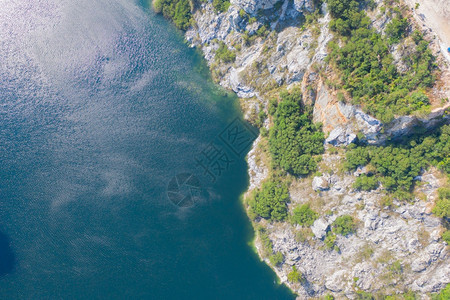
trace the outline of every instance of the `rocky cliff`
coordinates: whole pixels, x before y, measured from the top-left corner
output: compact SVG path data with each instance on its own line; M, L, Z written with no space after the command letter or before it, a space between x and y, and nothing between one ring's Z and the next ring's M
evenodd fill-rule
M382 292L386 294L396 294L411 290L426 299L431 292L437 292L450 282L450 258L449 247L440 237L444 230L441 220L431 213L439 187L445 185L448 179L436 169L425 171L416 178L415 200L408 202L395 200L388 204L384 201L385 194L381 187L369 192L357 191L352 187L356 177L368 171L362 168L353 173L343 172L340 167L345 159L345 150L334 146L345 146L357 140L374 145L382 145L388 141L409 135L419 128L428 132L450 121L448 113L450 92L448 63L440 41L426 23L417 24L426 37L437 60L439 75L436 84L427 91L432 103L431 110L408 116L397 116L386 125L345 100L329 83L335 75L327 66L327 45L334 35L329 28L330 16L324 3L311 0L278 1L274 0L232 0L226 12L217 12L211 3L202 3L193 14L194 23L186 32L186 41L202 50L215 79L224 87L233 90L241 99L242 107L248 120L254 121L261 110L267 111L268 102L280 89L300 86L305 104L314 106L313 121L321 122L326 133L325 148L334 150L324 154L316 175L303 178L290 178L290 209L303 203L310 203L321 216L307 229L288 223L271 222L261 219L254 221L264 228L273 245L273 251L282 253L284 258L282 263L272 267L281 279L303 299L331 294L337 297L355 298L363 292ZM260 185L270 174L270 158L267 153L265 139L259 136L248 156L250 183L249 193ZM324 239L334 220L344 214L353 216L358 222L355 234L348 236L338 236L335 242L336 251L327 250ZM378 8L369 13L373 28L382 33L391 17ZM397 68L402 69L400 57L408 50L408 46L399 46L393 50ZM301 272L304 280L293 284L287 277L293 266ZM219 59L217 54L224 46L234 59ZM270 265L258 238L255 243L262 258ZM272 122L269 118L262 124L267 130ZM418 14L412 9L409 13L411 20Z

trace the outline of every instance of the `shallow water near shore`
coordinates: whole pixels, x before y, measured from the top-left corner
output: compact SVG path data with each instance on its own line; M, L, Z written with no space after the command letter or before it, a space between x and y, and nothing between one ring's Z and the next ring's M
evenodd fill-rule
M185 45L181 34L162 18L155 15L140 3L129 1L84 0L76 2L59 0L3 2L0 9L0 77L0 299L124 299L294 299L287 287L276 284L276 276L257 256L248 244L254 233L238 198L248 186L247 166L244 159L248 144L238 149L226 139L228 131L237 126L246 131L248 141L255 136L253 130L242 122L237 99L211 83L200 55ZM212 169L210 175L199 163L212 146L221 153L222 170ZM190 201L176 202L169 195L174 177L179 188L174 195L187 195L180 185L184 173L196 179L196 183L187 186Z

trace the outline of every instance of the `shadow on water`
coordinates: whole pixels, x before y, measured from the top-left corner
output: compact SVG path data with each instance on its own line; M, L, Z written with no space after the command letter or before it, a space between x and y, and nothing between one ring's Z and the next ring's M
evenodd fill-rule
M14 254L10 245L10 239L5 233L1 232L0 233L0 278L4 276L13 272L15 267L16 261L15 255Z

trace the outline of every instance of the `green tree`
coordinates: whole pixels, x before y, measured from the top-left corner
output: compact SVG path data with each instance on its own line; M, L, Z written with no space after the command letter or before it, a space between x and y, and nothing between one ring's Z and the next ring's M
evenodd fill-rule
M155 0L153 3L153 7L156 13L162 14L166 18L172 20L178 29L185 30L190 26L192 18L191 8L191 4L189 0Z
M286 203L289 202L289 196L288 189L286 184L278 180L270 180L263 183L261 189L257 190L249 202L251 209L259 216L263 218L268 219L275 221L280 221L284 220L287 216L287 208Z
M287 276L288 281L294 283L303 281L303 277L301 273L297 270L296 266L294 265L292 268L292 270Z
M301 100L302 96L300 91L297 87L290 92L284 92L280 93L281 101L276 105L272 102L269 108L269 113L275 110L274 119L274 124L270 130L269 135L269 148L273 161L274 165L294 175L298 175L307 174L316 169L317 165L314 156L324 153L323 142L324 136L320 125L312 123L312 114L310 108L306 108L301 105Z
M443 218L449 218L450 220L450 189L448 188L439 188L438 193L439 197L434 208L433 209L433 213L437 216Z
M276 253L270 256L269 259L270 263L274 266L278 266L277 267L281 265L284 259L284 257L282 253L280 252L276 252Z
M374 176L368 176L364 174L361 174L363 175L358 176L355 181L353 185L353 188L358 190L369 191L377 188L378 184L378 179Z
M393 18L390 23L388 23L386 27L385 32L391 43L398 43L406 34L406 30L409 24L408 23L408 19L397 16L397 17Z
M433 72L436 67L434 56L428 46L428 42L424 40L419 32L414 32L413 39L416 44L413 50L402 58L404 64L407 68L406 72L398 72L389 49L391 43L396 43L406 37L408 24L407 19L400 16L395 17L386 27L385 35L379 33L370 26L370 20L362 9L361 1L347 0L326 0L332 17L330 24L330 29L338 33L336 40L329 43L329 54L327 58L342 78L342 86L352 98L352 102L362 106L366 112L375 116L385 123L389 122L394 118L394 114L399 115L409 114L414 111L429 108L429 99L424 93L420 93L421 89L431 87L436 79Z
M179 28L183 30L185 30L189 27L191 20L190 4L188 0L179 0L175 7L175 12L173 18L175 25Z
M318 217L318 213L317 213L310 208L309 204L304 204L293 209L292 220L296 223L303 226L311 226Z
M219 12L223 12L227 11L230 5L230 1L226 0L213 0L212 4L213 4L214 9ZM245 14L245 11L244 12Z
M236 55L232 50L228 49L227 45L222 41L220 41L219 44L219 46L215 54L215 58L217 61L221 61L227 63L234 62L236 58Z
M356 231L356 228L355 223L352 217L348 215L343 215L336 218L332 225L333 228L333 232L346 236Z
M448 244L446 245L450 245L450 230L446 230L442 235L442 239Z

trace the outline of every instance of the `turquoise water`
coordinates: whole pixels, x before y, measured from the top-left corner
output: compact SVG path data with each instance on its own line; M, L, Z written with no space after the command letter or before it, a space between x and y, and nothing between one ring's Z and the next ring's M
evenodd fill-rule
M236 98L213 85L208 78L204 62L198 54L183 43L182 36L165 21L134 2L125 0L39 1L22 0L2 3L0 9L0 78L0 299L88 299L293 299L286 287L277 284L275 274L261 262L248 244L254 235L238 198L248 185L244 153L238 154L223 136L234 124L240 124L252 138L252 131L237 121L241 116ZM196 193L187 208L175 205L169 199L167 190L172 178L181 172L197 177ZM230 160L225 168L213 178L200 167L197 161L213 145ZM186 188L178 193L185 196ZM192 192L192 184L186 190Z

